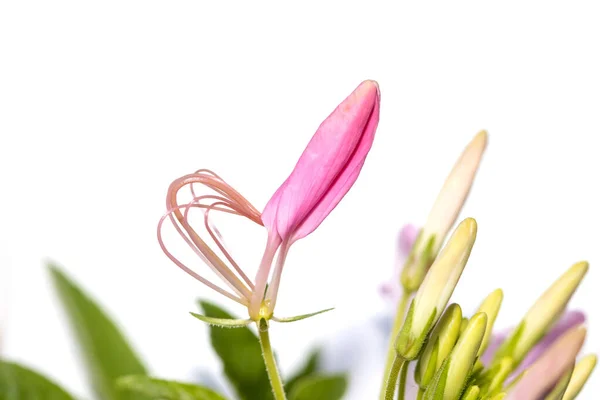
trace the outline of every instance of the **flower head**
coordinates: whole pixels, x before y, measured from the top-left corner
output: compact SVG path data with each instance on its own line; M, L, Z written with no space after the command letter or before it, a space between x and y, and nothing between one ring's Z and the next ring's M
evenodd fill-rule
M268 319L272 316L285 259L291 244L315 230L345 195L357 179L373 141L379 117L379 87L374 81L365 81L349 96L343 101L321 125L309 143L291 174L277 190L261 213L244 197L215 173L203 169L177 179L170 185L167 195L167 212L159 222L158 237L161 247L167 256L183 270L214 290L247 307L252 320ZM226 247L219 232L210 219L210 214L220 212L241 216L267 229L267 244L255 280L251 280L234 259ZM185 242L203 262L207 264L228 287L229 291L211 282L184 264L167 249L162 239L162 224L168 218ZM203 223L199 225L205 238L201 236L190 218L190 211L199 209L204 213ZM182 203L180 194L185 187L191 190L191 200ZM265 292L272 265L277 254L275 266L266 296ZM209 193L195 193L200 186ZM216 247L211 247L206 240L212 241Z

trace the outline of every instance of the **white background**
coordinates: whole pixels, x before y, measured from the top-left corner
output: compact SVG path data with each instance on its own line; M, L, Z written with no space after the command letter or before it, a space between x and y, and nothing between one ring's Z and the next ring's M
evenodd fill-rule
M574 262L589 259L592 268L572 303L590 315L586 352L599 351L600 313L597 304L600 283L598 235L600 197L597 188L600 87L600 10L595 2L467 2L402 4L298 2L294 5L249 2L57 1L4 1L0 3L0 297L3 355L43 371L82 397L90 396L43 262L48 258L57 261L114 315L158 376L190 380L199 368L220 369L207 345L205 327L188 315L198 297L211 297L239 313L244 311L216 296L172 265L156 245L155 226L164 209L164 196L170 180L201 167L212 168L261 209L292 168L316 128L335 106L364 79L377 79L382 91L381 121L374 146L356 186L320 228L293 248L283 278L278 313L284 316L335 306L331 314L290 325L275 325L272 334L284 371L291 371L311 345L387 311L377 287L392 274L395 234L404 222L422 223L449 169L466 144L479 129L488 129L491 138L476 184L462 216L474 216L479 221L479 237L455 297L469 312L492 288L505 288L505 303L497 324L502 328L515 323L547 285ZM235 251L254 269L263 237L235 241ZM370 393L364 386L355 399L373 398L379 378L375 370ZM590 399L600 389L598 372L582 398Z

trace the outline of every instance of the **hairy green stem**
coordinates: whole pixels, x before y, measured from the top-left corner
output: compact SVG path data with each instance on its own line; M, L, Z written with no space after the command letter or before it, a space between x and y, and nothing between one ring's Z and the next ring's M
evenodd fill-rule
M410 294L403 290L403 292L398 304L392 330L390 336L387 353L387 357L383 376L383 380L381 388L380 397L383 400L386 388L386 383L396 356L395 342L398 334L402 327L409 298L410 298Z
M394 400L394 397L400 371L404 364L407 363L402 357L395 356L393 361L392 366L387 377L386 376L385 388L383 393L382 400Z
M260 343L263 357L275 400L286 400L286 397L282 380L280 376L272 349L269 335L267 322L263 319L257 322Z
M409 361L405 361L400 372L400 376L398 400L404 400L405 398L408 369Z

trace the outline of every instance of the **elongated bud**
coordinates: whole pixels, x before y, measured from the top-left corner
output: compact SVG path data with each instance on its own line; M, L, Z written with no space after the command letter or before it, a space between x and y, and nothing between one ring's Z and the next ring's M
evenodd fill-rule
M586 329L582 327L576 327L569 330L558 339L552 345L523 375L511 389L507 398L510 400L537 399L546 394L571 367L575 361L577 355L583 344L586 334Z
M566 371L554 387L552 391L547 395L544 400L562 400L572 375L575 366L574 365Z
M484 336L487 324L487 317L485 313L477 313L470 320L465 331L457 343L449 359L448 379L444 393L444 399L452 399L457 398L464 386L466 380L473 367L475 361Z
M553 284L535 303L527 313L520 324L511 334L503 344L495 355L494 362L502 357L509 356L514 359L516 365L520 363L525 356L553 325L562 314L568 302L588 270L588 262L580 262L574 265L557 280Z
M434 261L448 233L455 222L471 188L484 151L487 144L487 132L481 131L474 138L465 149L447 178L431 210L426 222L417 239L402 271L401 282L407 292L412 293L420 287L427 271Z
M478 312L483 312L488 316L486 331L479 351L477 356L481 356L486 349L489 343L492 333L493 326L501 306L503 298L503 292L501 289L497 289L489 294L479 307Z
M423 283L412 302L402 328L396 341L396 349L399 355L407 360L414 360L419 354L425 340L431 329L438 321L450 298L466 264L475 241L477 230L477 222L470 217L460 223L427 274Z
M479 399L480 389L478 386L469 386L471 387L467 388L461 398L461 400L477 400Z
M428 400L454 400L458 399L473 368L477 355L479 349L484 336L487 323L487 316L483 313L477 313L471 319L464 333L460 337L450 355L444 362L442 366L436 373L433 380L427 388L425 392L424 398Z
M563 400L572 400L576 398L592 373L597 363L597 355L591 354L582 358L576 365L569 382L566 390L563 396Z
M469 320L467 317L463 317L461 324L460 332L461 336L462 334L465 330L468 324Z
M462 319L462 312L459 304L451 304L447 309L432 332L428 340L425 348L417 363L415 370L415 380L421 388L426 388L436 372L441 366L443 362L452 350L459 336Z

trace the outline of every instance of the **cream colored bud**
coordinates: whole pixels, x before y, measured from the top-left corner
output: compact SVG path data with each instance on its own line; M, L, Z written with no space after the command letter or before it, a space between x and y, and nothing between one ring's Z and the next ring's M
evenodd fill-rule
M591 354L582 358L576 365L569 382L563 397L563 400L572 400L576 398L592 373L597 363L597 355Z
M550 286L542 296L537 300L524 317L521 323L503 344L496 354L495 360L505 356L511 356L515 361L516 366L531 349L543 336L563 313L570 299L584 277L588 270L588 262L580 262L575 264Z
M481 131L469 143L453 167L436 199L423 228L420 233L404 266L401 277L402 284L407 292L411 293L417 290L420 286L428 269L429 269L437 255L449 231L456 221L471 188L484 151L487 145L487 132Z
M414 359L419 355L426 337L437 322L445 308L464 269L475 241L477 230L477 222L470 217L460 223L427 274L421 286L413 299L403 326L396 340L396 348L399 355L408 360Z
M479 307L478 312L483 312L488 316L487 323L486 332L484 337L480 348L478 352L478 356L481 356L487 347L490 339L495 321L500 309L503 299L503 292L501 289L497 289L489 294Z

